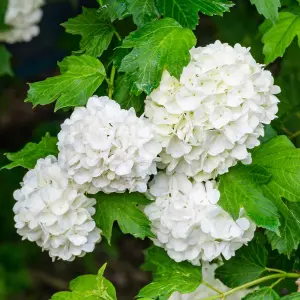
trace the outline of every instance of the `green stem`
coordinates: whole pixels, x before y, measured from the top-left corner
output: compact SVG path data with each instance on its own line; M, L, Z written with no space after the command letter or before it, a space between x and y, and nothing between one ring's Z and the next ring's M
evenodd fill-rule
M299 274L293 273L279 273L277 274L269 275L255 280L247 283L238 287L232 289L228 291L221 294L205 298L202 300L211 300L215 299L224 298L227 296L232 294L242 289L245 289L251 287L260 283L266 281L273 279L277 279L294 278L298 278L299 276Z
M265 267L266 271L280 273L284 274L287 272L277 269L270 268L266 268Z
M108 89L108 95L111 100L113 95L114 89L114 81L116 70L115 66L113 64L112 67L110 77Z
M208 283L204 281L201 283L203 284L209 288L215 291L220 294L223 294L223 292L214 287Z
M118 32L117 32L115 28L114 29L114 33L119 41L122 41L122 39Z
M272 284L270 285L270 289L271 289L283 280L286 278L280 278Z
M291 140L300 135L300 130L298 130L298 131L289 136L290 141Z

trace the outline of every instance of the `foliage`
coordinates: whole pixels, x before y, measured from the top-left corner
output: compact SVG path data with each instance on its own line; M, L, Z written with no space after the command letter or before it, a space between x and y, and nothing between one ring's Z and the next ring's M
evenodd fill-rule
M116 292L114 287L103 275L106 267L105 263L100 269L97 275L83 275L78 277L70 282L70 288L71 292L58 292L52 296L51 300L78 300L82 299L91 300L116 300Z
M254 240L250 242L248 246L243 248L239 249L234 257L228 261L222 266L218 268L216 272L216 276L226 285L230 287L235 287L256 279L260 277L266 269L267 259L267 251L258 239L254 239Z
M159 9L164 16L173 18L179 22L182 26L190 28L195 29L198 24L198 11L210 16L215 15L221 15L225 12L230 10L228 9L234 5L231 1L223 0L198 0L194 1L188 0L189 1L181 0L177 1L173 0L170 1L166 0L158 0L157 4Z
M114 29L110 21L107 11L103 10L83 8L82 14L70 20L62 25L66 28L66 32L73 34L78 34L82 36L80 47L83 52L88 55L97 57L102 55L103 51L107 49L113 37L114 33Z
M0 76L8 74L7 75L13 76L13 72L11 68L10 61L11 55L10 53L4 46L0 45Z
M97 206L95 219L98 226L103 230L103 234L110 244L113 224L116 220L121 230L124 234L129 233L138 238L144 239L146 237L153 237L150 228L150 222L138 207L138 205L145 205L149 203L149 202L143 195L138 193L123 194L114 194L109 195L103 194L97 194Z
M26 144L24 148L19 151L15 153L7 153L6 156L8 160L13 161L7 165L3 166L2 169L11 169L20 166L29 169L33 168L35 166L37 159L46 157L48 155L52 155L56 156L58 152L57 146L56 145L57 141L57 137L52 137L47 133L38 144L34 143L30 143Z
M230 44L238 42L245 46L251 46L253 55L259 61L264 62L275 77L275 82L281 89L278 119L265 126L265 136L260 139L262 144L251 151L252 163L248 165L240 163L216 179L219 183L220 198L219 205L235 219L240 218L241 207L258 228L254 239L236 252L235 256L218 268L215 275L230 289L208 299L223 299L237 291L246 288L258 287L242 299L248 300L265 299L281 299L283 288L292 287L282 299L299 299L294 282L299 276L300 212L300 154L299 150L300 122L300 65L299 61L300 45L300 3L295 0L251 0L245 1L206 0L94 0L91 8L83 8L81 13L61 24L67 33L81 38L75 51L58 63L60 74L42 81L30 83L26 101L34 106L55 103L55 108L64 116L64 111L85 105L90 96L107 94L114 99L125 109L134 108L139 115L143 114L144 100L159 84L164 70L168 70L177 80L190 60L189 50L198 43L204 45L217 38ZM151 230L151 222L143 212L143 207L151 202L143 193L99 193L89 196L97 199L95 221L109 245L114 238L114 229L118 226L123 234L129 234L138 239L155 238ZM137 297L141 300L168 299L173 292L192 293L203 283L201 267L185 262L178 263L172 260L163 249L153 246L147 249L143 270L152 272L153 280L139 291ZM57 138L46 134L39 143L28 143L20 151L6 153L1 162L2 170L0 174L1 185L5 187L4 198L9 200L3 207L2 219L4 223L13 218L11 213L13 202L9 196L16 187L6 175L7 170L12 170L19 182L22 174L18 167L32 169L38 159L51 155L57 155ZM96 275L82 275L70 282L70 291L55 293L50 300L102 299L107 300L117 299L116 292L111 282L104 277L105 263ZM0 266L0 298L31 286L31 282L22 278L29 278L26 259L33 256L32 251L24 251L22 255L11 252L1 245L0 252L18 264ZM0 44L0 76L7 75L13 76L9 47ZM0 2L0 30L9 29L4 23L8 0Z
M189 62L189 49L196 44L196 39L191 30L182 27L174 20L167 18L147 24L140 29L130 34L122 43L122 48L134 48L122 61L119 71L130 75L137 91L144 91L149 94L159 84L163 69L167 69L174 77L179 77L183 68ZM171 54L176 52L176 55Z
M153 272L153 282L152 282L146 286L139 292L138 297L154 299L157 297L164 297L168 298L174 291L178 291L181 293L188 293L194 291L198 287L202 280L201 267L193 266L186 262L179 263L175 264L173 260L169 258L165 251L160 248L152 247L146 251L146 261L143 267L144 270Z
M49 78L44 81L30 84L30 88L28 92L28 96L25 101L33 103L34 106L39 105L45 105L57 100L55 108L56 110L67 107L86 105L87 100L96 90L103 81L105 77L105 70L103 64L95 58L87 55L83 55L79 56L74 56L66 57L59 65L62 74L55 77Z

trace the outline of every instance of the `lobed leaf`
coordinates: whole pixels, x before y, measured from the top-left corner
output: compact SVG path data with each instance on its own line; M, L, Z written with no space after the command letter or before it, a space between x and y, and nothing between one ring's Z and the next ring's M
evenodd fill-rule
M28 95L25 101L33 103L34 106L39 105L45 105L57 100L55 110L67 107L76 106L81 106L85 105L89 97L91 97L96 90L100 86L106 75L103 64L96 58L86 55L82 55L80 56L70 56L65 58L59 65L61 71L61 75L47 79L43 81L30 84L30 88L28 92Z
M134 23L139 27L140 27L149 22L159 17L159 13L155 5L155 0L126 0L127 4L127 9L130 14L132 14Z
M23 167L29 169L34 168L36 162L39 158L43 158L49 155L54 155L55 157L58 153L57 144L57 137L52 137L47 133L38 144L29 142L31 143L26 144L24 148L17 152L13 153L7 153L6 156L12 162L7 165L3 166L2 169L12 169L16 167Z
M293 250L297 248L300 242L300 168L298 167L300 163L300 149L296 149L286 136L278 136L271 139L257 148L252 153L252 164L248 166L239 165L226 174L221 176L220 185L221 198L219 204L235 218L237 218L240 207L244 207L247 214L257 225L268 229L266 232L273 249L277 249L281 253L289 255Z
M70 282L70 288L71 292L61 292L57 293L52 296L51 300L80 300L84 299L89 300L116 300L116 292L114 287L111 282L106 279L103 275L104 271L106 267L105 263L100 269L97 275L83 275L78 277Z
M123 75L119 77L118 77L115 83L114 100L120 104L123 109L130 109L132 106L138 114L142 109L144 104L143 98L142 100L141 94L137 96L132 93L130 89L133 83L127 75Z
M111 22L113 22L118 19L120 20L124 18L129 15L126 9L126 1L124 0L98 0L99 4L101 5L103 1L103 4L101 8L107 10L108 14L110 18Z
M280 297L272 288L268 287L264 287L247 295L242 299L245 300L262 300L260 299L269 300L279 300L280 298Z
M159 84L163 70L166 69L174 76L179 77L184 66L188 64L190 57L189 51L196 43L196 39L192 31L183 27L173 19L167 18L161 20L148 23L141 28L127 36L123 42L121 48L134 48L122 61L119 71L124 72L133 79L136 90L141 91L145 91L148 95Z
M233 168L227 173L221 176L219 187L221 195L219 202L218 202L220 206L231 214L236 220L239 216L241 206L244 207L247 214L258 226L267 228L273 231L277 230L280 223L277 209L273 202L264 195L256 182L263 179L268 179L270 175L267 170L261 169L256 169L252 167L248 168L240 165L239 167Z
M155 299L160 296L164 296L167 300L171 294L176 291L183 293L188 293L193 292L201 283L202 277L201 267L193 265L187 262L177 263L171 259L163 249L156 247L151 247L146 252L146 261L143 267L144 270L153 272L153 282L147 285L139 291L138 297L145 298L151 298Z
M282 57L286 49L297 35L299 40L300 36L300 16L298 11L292 12L285 11L279 13L278 19L276 23L272 26L267 22L263 23L261 29L264 33L262 37L262 41L264 45L263 50L265 57L265 63L268 64L275 60L278 57Z
M256 6L258 12L266 18L272 20L272 22L275 22L277 20L278 16L278 9L279 9L281 5L280 0L250 0L252 4Z
M227 287L233 288L254 280L260 277L266 268L267 260L267 251L258 239L253 239L248 245L243 247L236 251L236 255L226 262L225 260L223 265L216 269L216 278L220 279Z
M110 21L109 15L105 9L98 10L98 9L87 8L83 8L83 12L75 18L70 19L61 25L66 28L66 32L76 35L81 35L80 48L84 53L91 56L98 57L102 55L103 51L107 49L113 37L114 33L114 29Z
M121 230L125 234L130 234L137 238L154 237L154 236L150 228L151 223L143 212L139 209L138 205L145 205L149 203L149 201L143 194L137 193L126 193L120 194L116 193L108 194L98 193L96 196L97 202L95 220L98 227L102 229L103 234L110 244L112 233L112 228L115 221L117 222Z
M165 17L169 17L173 18L177 21L184 27L195 29L198 24L198 11L210 16L215 15L223 15L223 13L229 11L230 7L234 6L233 2L226 0L158 0L157 3L159 10Z

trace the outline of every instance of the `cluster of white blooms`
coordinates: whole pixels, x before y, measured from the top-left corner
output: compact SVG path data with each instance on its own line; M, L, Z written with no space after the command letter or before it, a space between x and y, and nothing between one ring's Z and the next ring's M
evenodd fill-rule
M58 147L60 151L57 159L53 156L38 160L36 166L25 175L21 189L14 192L14 197L17 201L14 208L17 232L25 239L36 242L40 247L49 251L50 257L71 261L77 256L83 256L87 252L93 251L95 244L101 240L101 230L97 228L92 217L95 213L96 200L88 198L83 193L95 193L101 191L106 193L132 191L146 192L149 176L157 173L156 162L157 156L161 149L160 144L154 139L153 126L143 117L137 118L134 109L122 110L116 102L106 97L93 96L89 99L86 107L79 107L75 109L70 118L63 123L61 131L58 136Z
M125 191L147 193L154 201L143 209L152 223L152 230L156 236L154 243L166 250L169 256L177 262L188 261L196 266L220 258L230 259L237 250L253 238L256 225L245 216L245 212L241 208L239 218L235 220L217 204L220 197L216 182L210 180L225 172L239 161L251 164L251 157L247 150L259 145L259 137L264 134L263 124L269 124L276 116L278 99L273 95L280 91L279 87L273 85L273 78L270 72L264 70L262 65L257 64L247 49L238 44L233 47L218 41L206 47L190 49L191 60L178 81L165 70L160 85L145 99L145 116L137 117L133 108L127 110L121 109L120 105L107 97L92 96L85 107L77 107L69 118L65 120L58 135L58 159L51 157L39 160L35 168L26 174L21 189L16 191L14 196L17 201L14 208L16 225L19 234L49 251L51 257L71 260L93 250L96 242L101 240L100 231L93 220L95 200L86 197L83 193L121 193ZM38 10L43 1L37 1L30 11L24 10L23 14ZM208 295L205 286L201 286L194 295ZM148 182L151 175L155 175L148 190ZM189 296L181 296L185 299L194 299ZM164 170L157 174L157 167ZM213 279L213 270L208 272ZM13 12L7 13L12 18Z
M274 94L280 93L280 87L273 85L274 81L270 72L263 69L263 65L257 64L247 48L241 47L238 43L233 47L216 41L215 43L204 47L190 49L191 62L185 67L179 81L164 70L160 85L146 98L145 114L154 124L163 150L160 156L162 160L161 167L166 167L167 173L176 172L184 173L199 181L207 180L225 172L239 160L247 163L251 163L251 157L247 150L259 145L258 138L264 134L263 124L268 124L276 117L278 100Z
M71 261L76 257L85 255L86 252L93 252L95 244L101 240L100 231L96 226L92 217L95 212L94 206L97 200L88 198L83 194L74 189L57 163L57 159L53 156L48 156L47 158L38 160L35 168L27 172L23 180L22 187L14 192L14 197L17 202L14 206L15 219L17 231L23 238L31 241L35 241L38 245L49 252L50 257Z
M40 30L38 24L42 17L42 12L41 8L44 4L45 0L8 0L8 5L7 10L5 16L5 24L10 27L6 30L0 32L0 40L8 43L25 42L29 41L34 37L38 35Z
M218 292L217 292L203 284L200 284L198 288L192 293L188 294L181 294L175 291L168 300L197 300L204 299L208 297L218 295ZM203 281L204 281L220 291L225 292L230 289L226 286L219 280L215 278L215 271L218 266L217 264L204 264L202 267L202 271ZM226 300L240 300L248 294L254 291L256 289L245 289L237 291L233 294L226 296Z
M94 96L89 99L86 107L76 108L70 118L65 121L62 125L62 129L58 136L59 157L58 158L60 164L68 173L69 177L74 179L77 184L90 193L95 193L102 190L106 193L131 191L146 192L147 188L147 183L151 174L156 174L157 170L155 161L159 152L161 151L161 146L154 138L153 126L147 120L142 117L138 118L135 113L134 109L126 110L120 108L120 105L106 97L100 97Z
M159 173L150 184L149 194L156 200L145 208L145 212L152 223L152 230L157 237L153 242L158 246L163 247L171 258L178 262L186 260L195 265L199 265L203 261L211 261L221 255L226 259L230 259L235 253L235 251L252 239L254 235L255 227L254 223L247 218L243 216L243 209L240 213L240 218L234 221L230 215L217 204L220 194L216 187L216 183L212 181L208 181L204 183L191 180L186 175L178 173L171 175L167 175L164 173Z

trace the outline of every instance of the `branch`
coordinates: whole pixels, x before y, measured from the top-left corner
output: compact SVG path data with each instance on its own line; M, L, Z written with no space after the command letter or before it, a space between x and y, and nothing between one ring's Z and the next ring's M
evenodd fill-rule
M238 287L232 289L228 291L221 294L205 298L202 300L210 300L217 299L221 298L222 299L229 295L230 295L242 289L245 289L251 287L260 283L266 281L273 279L277 279L294 278L298 278L299 276L299 274L293 273L287 273L283 272L285 273L281 273L265 276L263 277L247 283Z

